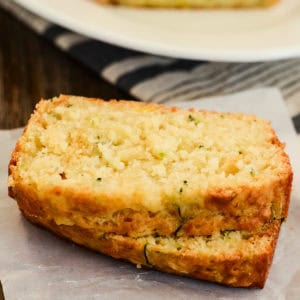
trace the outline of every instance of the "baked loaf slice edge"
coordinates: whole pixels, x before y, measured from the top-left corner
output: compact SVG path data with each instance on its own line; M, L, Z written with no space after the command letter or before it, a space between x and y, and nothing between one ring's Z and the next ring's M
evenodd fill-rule
M182 238L155 237L151 236L139 238L132 238L116 234L98 235L93 229L87 229L73 225L58 225L52 220L41 218L36 215L29 214L25 207L21 206L25 203L19 203L20 208L26 218L33 223L43 226L61 237L66 238L78 244L118 259L123 259L133 263L140 267L152 268L164 272L213 282L233 287L250 287L263 288L267 279L274 253L280 229L280 221L276 220L269 224L265 225L264 231L258 234L250 236L245 233L237 231L223 233L210 236L205 236Z
M263 286L271 263L281 220L287 216L292 180L292 172L289 160L269 123L254 116L180 109L126 101L106 101L70 96L62 96L51 101L43 101L39 103L13 153L9 167L9 194L16 199L21 210L28 219L76 242L117 258L127 259L137 264L152 266L163 271L214 281L233 286ZM220 255L215 244L227 250ZM236 240L236 245L231 248L230 240Z

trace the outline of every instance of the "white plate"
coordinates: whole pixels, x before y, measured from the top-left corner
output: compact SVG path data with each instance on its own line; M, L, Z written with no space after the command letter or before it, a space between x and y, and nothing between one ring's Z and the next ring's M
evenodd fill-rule
M300 0L281 0L281 3L269 9L208 11L204 10L193 10L141 9L118 7L101 6L90 0L14 0L30 10L56 23L85 35L117 45L156 54L183 58L222 61L241 61L246 62L279 59L300 56Z

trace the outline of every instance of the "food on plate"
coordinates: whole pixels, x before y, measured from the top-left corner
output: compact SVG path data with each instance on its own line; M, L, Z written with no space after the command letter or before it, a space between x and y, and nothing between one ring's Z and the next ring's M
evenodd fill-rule
M124 5L131 6L154 7L166 7L189 8L243 8L264 7L268 7L273 5L280 0L211 0L152 0L96 0L103 4L107 4Z
M246 287L250 286L263 287L270 267L281 223L287 216L293 175L288 156L284 151L284 146L278 139L269 122L251 115L188 110L154 104L129 101L107 101L71 96L61 96L50 100L43 100L38 104L12 154L9 169L9 195L16 199L19 207L27 219L73 241L117 258L126 259L138 265L150 267L163 271L216 282L232 286Z

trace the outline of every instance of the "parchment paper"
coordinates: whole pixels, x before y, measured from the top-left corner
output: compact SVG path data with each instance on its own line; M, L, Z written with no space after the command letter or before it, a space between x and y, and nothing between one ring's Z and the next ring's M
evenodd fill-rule
M290 156L295 174L294 183L288 221L283 224L269 277L264 289L240 289L224 287L214 284L162 273L156 271L139 269L128 263L110 258L78 246L57 237L47 231L30 224L21 216L15 202L7 196L7 167L10 154L22 130L0 131L0 279L3 285L6 300L19 299L119 299L249 299L300 299L300 213L299 170L300 142L297 137L283 101L278 91L273 89L260 89L219 98L213 98L186 103L182 106L190 106L212 110L254 113L271 121L281 140L287 143L286 150Z

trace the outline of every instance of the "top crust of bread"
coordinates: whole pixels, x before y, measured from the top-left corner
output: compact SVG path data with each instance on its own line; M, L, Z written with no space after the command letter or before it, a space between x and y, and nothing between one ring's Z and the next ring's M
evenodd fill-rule
M37 209L47 217L51 216L57 224L78 225L84 228L96 228L104 233L113 233L135 237L146 236L152 234L186 236L208 235L227 230L253 230L274 219L283 219L287 217L292 179L292 172L289 160L284 151L284 146L278 139L268 122L250 115L189 110L128 101L105 101L72 96L61 96L50 101L43 100L39 103L15 149L10 164L9 190L11 196L17 199L33 199Z

